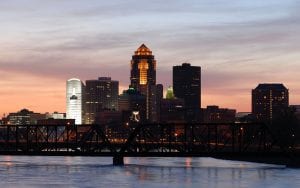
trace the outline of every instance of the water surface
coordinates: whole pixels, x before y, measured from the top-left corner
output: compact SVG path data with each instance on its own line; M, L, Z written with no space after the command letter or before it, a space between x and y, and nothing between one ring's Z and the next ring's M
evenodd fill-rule
M113 187L141 187L145 188L162 187L220 187L224 188L239 187L291 187L300 187L300 169L295 169L287 168L283 166L233 161L219 160L211 158L125 158L126 165L122 167L112 165L112 158L108 157L56 157L34 156L0 156L0 187L22 187L26 188L37 187Z

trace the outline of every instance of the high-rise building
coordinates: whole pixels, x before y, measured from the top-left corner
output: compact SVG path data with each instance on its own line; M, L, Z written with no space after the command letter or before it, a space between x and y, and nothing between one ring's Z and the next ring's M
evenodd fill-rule
M152 104L152 111L151 115L152 119L152 122L158 122L160 121L160 117L161 111L160 113L161 102L163 98L163 85L161 84L157 84L156 86L152 86L152 100L151 98Z
M131 74L130 78L131 82L131 87L135 89L142 94L146 96L146 119L153 122L154 118L152 116L152 109L154 101L152 96L156 92L152 90L156 85L156 61L152 52L145 44L142 44L137 50L133 56L132 55L131 66Z
M75 119L75 124L82 124L83 106L83 101L84 95L83 97L84 90L84 86L82 82L78 79L77 78L73 78L68 80L67 79L66 90L66 111L67 119Z
M85 95L85 123L87 124L91 124L95 123L96 116L99 111L103 110L112 110L117 111L118 109L118 100L119 86L119 82L113 80L112 81L110 77L99 77L98 80L87 80L86 82Z
M199 113L201 106L201 67L197 66L192 66L188 63L184 63L180 66L174 66L173 69L173 87L174 95L176 98L180 98L184 100L186 111L187 109L187 120L196 120L197 117L196 117Z
M268 84L259 84L256 88L252 90L252 113L255 117L256 120L271 123L275 116L280 113L283 109L288 107L289 105L289 92L287 88L282 84L272 83Z

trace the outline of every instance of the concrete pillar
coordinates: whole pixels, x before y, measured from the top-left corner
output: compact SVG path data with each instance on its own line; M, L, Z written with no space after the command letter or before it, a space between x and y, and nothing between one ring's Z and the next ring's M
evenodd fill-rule
M121 155L117 155L113 156L113 165L116 166L123 166L124 164L124 157Z

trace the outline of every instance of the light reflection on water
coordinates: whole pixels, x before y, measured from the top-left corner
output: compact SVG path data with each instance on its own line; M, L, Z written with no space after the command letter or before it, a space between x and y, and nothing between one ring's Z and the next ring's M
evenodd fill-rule
M220 187L224 188L229 187L300 187L300 170L286 168L281 166L233 161L227 161L210 158L125 158L126 165L122 167L112 165L112 158L96 157L49 157L27 156L0 156L0 187L141 187L145 188L150 187Z

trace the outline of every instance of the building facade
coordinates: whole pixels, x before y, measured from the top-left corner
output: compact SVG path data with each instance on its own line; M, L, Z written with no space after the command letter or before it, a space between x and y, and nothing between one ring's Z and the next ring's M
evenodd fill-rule
M183 63L182 65L173 67L173 89L174 95L176 98L180 98L184 100L185 104L185 107L187 111L187 116L186 118L188 121L193 120L191 121L196 120L197 116L199 113L201 106L201 67L197 66L191 66L191 65L187 63Z
M119 86L119 82L113 80L109 77L99 77L98 80L87 80L86 82L85 95L85 116L84 114L86 124L91 124L95 123L96 115L96 114L102 110L105 110L118 111L118 100Z
M186 111L183 99L175 98L169 98L167 99L162 99L160 109L161 113L160 118L160 122L163 123L184 123L185 121L185 115Z
M150 121L154 121L155 117L152 117L153 110L153 103L155 103L152 96L157 92L152 88L155 88L156 84L156 61L152 52L145 44L143 44L134 52L136 53L132 56L131 65L131 72L130 79L131 83L130 87L134 88L135 89L142 94L146 96L146 119Z
M44 126L45 125L53 125L64 126L68 126L75 125L75 120L73 119L58 119L51 118L47 119L42 119L37 121L37 124L40 125Z
M201 111L202 117L202 121L205 123L234 123L236 119L236 110L234 109L223 108L219 108L219 106L215 106L213 105L211 106L207 106L207 108L202 109L202 113Z
M153 101L152 104L152 112L151 114L153 123L154 122L159 122L160 120L161 110L160 112L161 102L163 98L163 86L162 84L158 84L155 86L153 86L152 90L153 90L152 94L152 98L151 101Z
M140 94L138 91L133 88L129 88L128 90L123 91L123 92L119 97L119 110L122 114L122 122L132 122L130 121L139 122L145 122L146 120L146 99L145 95Z
M7 117L7 124L12 125L27 125L31 124L33 125L37 124L37 121L46 118L46 114L36 113L27 109L23 109L19 111L14 113L9 113L9 115Z
M174 99L175 98L173 88L174 87L170 86L167 88L166 95L166 99Z
M282 84L272 83L268 84L259 84L256 88L252 90L252 113L255 119L259 121L263 121L269 123L271 123L275 116L280 113L283 109L288 107L289 105L289 92L287 88Z
M82 124L83 122L83 115L84 107L83 109L84 99L84 95L83 97L84 91L84 86L83 84L80 80L76 78L72 78L72 79L67 80L66 87L66 113L67 119L75 119L75 124Z
M66 113L61 113L57 112L49 113L47 111L46 115L46 119L66 119Z
M290 108L292 108L294 111L295 115L300 123L300 105L291 105Z

